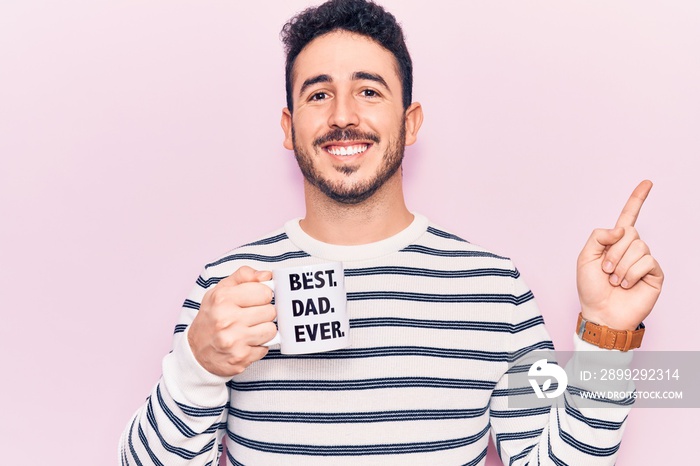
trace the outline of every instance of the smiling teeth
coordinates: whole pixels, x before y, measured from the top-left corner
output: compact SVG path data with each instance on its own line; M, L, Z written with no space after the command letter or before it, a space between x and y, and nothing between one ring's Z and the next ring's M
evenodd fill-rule
M327 149L330 154L338 156L349 156L358 154L363 152L367 150L368 145L362 144L364 145L344 146L332 146Z

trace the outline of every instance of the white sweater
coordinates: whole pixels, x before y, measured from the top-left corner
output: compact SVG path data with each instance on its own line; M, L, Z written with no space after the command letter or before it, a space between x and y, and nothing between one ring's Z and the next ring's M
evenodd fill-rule
M629 405L613 409L578 408L575 396L567 392L553 407L516 409L509 406L509 396L534 390L530 387L509 387L506 373L518 356L535 350L554 349L532 295L509 259L493 254L428 224L427 218L417 215L411 226L389 239L363 246L337 246L316 241L302 231L297 220L288 222L284 228L238 249L207 265L185 303L174 336L173 351L164 358L162 377L144 406L135 415L123 435L120 447L121 465L217 465L219 456L225 454L229 465L471 465L484 464L490 432L504 464L614 465ZM342 261L345 269L351 345L345 349L324 353L296 356L283 355L273 346L268 355L231 380L210 374L195 361L185 336L206 291L244 264L263 271L324 261ZM577 349L594 348L578 340Z

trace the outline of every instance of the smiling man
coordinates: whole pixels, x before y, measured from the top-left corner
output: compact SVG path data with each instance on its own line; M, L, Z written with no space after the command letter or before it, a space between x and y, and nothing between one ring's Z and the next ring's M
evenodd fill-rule
M282 115L282 126L285 132L285 148L293 149L305 180L307 215L301 223L305 231L320 240L336 244L358 244L376 241L403 230L413 219L403 200L401 168L405 146L413 143L422 122L422 110L419 103L411 103L404 94L397 60L391 52L369 37L342 29L338 29L314 38L297 55L291 68L288 89L292 97ZM358 220L365 225L363 234L358 235ZM410 59L406 50L405 56L410 66Z
M372 197L379 190L401 190L400 170L405 145L413 143L422 119L420 104L414 103L404 108L401 82L396 72L396 61L390 52L365 36L340 30L311 41L296 58L292 83L293 106L283 111L282 123L285 133L285 148L293 149L307 184L306 191L320 190L319 201L333 205L334 201L344 204L358 204ZM410 217L404 206L402 215Z
M521 356L553 348L533 297L510 260L469 243L429 223L425 217L409 210L404 201L401 165L405 146L415 141L423 119L421 105L412 101L412 63L395 17L366 0L333 0L295 16L282 30L287 53L287 106L281 114L285 148L293 150L304 177L306 217L288 222L283 227L208 264L184 304L171 353L164 358L162 379L122 435L121 464L212 465L224 454L228 465L393 464L430 465L484 464L490 433L504 464L614 464L629 406L625 399L614 409L590 409L580 404L572 393L565 393L554 406L513 407L508 396L533 391L529 385L511 386L508 378L524 368L511 365ZM643 319L649 314L660 292L664 274L633 226L651 184L645 181L633 192L614 229L595 229L578 260L578 289L582 305L575 348L597 357L618 355L609 363L621 368L630 362L628 350L640 346ZM291 356L265 346L276 334L271 290L259 282L269 279L274 268L340 261L345 270L351 332L349 348L322 353ZM583 364L587 356L577 356L572 364ZM624 381L617 390L632 389Z

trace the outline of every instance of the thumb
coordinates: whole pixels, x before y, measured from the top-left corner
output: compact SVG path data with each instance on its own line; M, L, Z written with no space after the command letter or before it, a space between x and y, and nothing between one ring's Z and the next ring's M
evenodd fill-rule
M271 279L272 279L272 272L270 271L256 271L255 276L255 280L260 282L267 281Z
M271 276L271 272L267 271L259 271L248 266L242 266L233 273L220 281L227 284L233 286L249 282L270 280ZM266 277L268 278L261 278Z
M621 227L617 227L612 229L597 229L593 231L581 252L578 261L579 265L598 259L604 254L608 247L614 244L624 236L625 229Z

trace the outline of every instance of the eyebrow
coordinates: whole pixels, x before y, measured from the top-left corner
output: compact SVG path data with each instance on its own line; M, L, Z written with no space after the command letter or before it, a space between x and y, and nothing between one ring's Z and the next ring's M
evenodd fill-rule
M310 78L304 81L299 92L301 96L307 88L315 84L325 82L332 82L332 78L326 74L321 74Z
M382 76L378 74L362 71L357 71L352 74L351 79L354 80L370 80L378 83L388 90L390 91L388 84ZM326 74L322 74L307 79L303 83L299 92L301 96L307 88L318 83L330 83L334 81L331 76Z
M381 75L376 74L362 71L354 72L351 79L355 80L368 80L373 81L378 83L388 90L390 90L388 84Z

